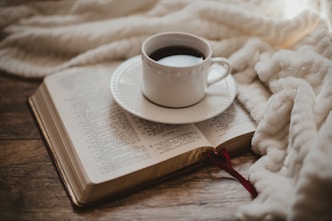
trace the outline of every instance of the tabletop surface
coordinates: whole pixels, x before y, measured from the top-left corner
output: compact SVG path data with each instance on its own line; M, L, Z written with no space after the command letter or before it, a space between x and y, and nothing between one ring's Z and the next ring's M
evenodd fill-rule
M143 189L114 200L110 200L90 208L80 209L73 207L61 181L36 122L27 103L27 99L41 83L41 79L33 80L16 77L0 72L0 202L0 220L31 220L35 221L40 220L236 220L236 211L239 206L247 204L252 200L250 194L234 179L218 168L207 164ZM233 167L247 178L249 168L256 159L252 152L232 159Z

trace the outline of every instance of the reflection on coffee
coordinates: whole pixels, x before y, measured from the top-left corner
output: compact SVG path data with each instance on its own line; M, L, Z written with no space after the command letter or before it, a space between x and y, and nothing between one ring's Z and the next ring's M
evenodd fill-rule
M150 57L157 62L168 66L181 67L191 66L199 63L203 61L204 60L204 56L201 52L196 49L188 47L182 46L168 46L170 47L165 47L157 50L150 54Z

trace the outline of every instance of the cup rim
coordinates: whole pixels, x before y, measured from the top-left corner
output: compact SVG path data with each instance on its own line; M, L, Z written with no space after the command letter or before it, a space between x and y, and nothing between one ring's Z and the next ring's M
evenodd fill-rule
M168 32L161 32L154 34L150 36L144 40L141 46L141 50L142 56L150 62L156 65L169 68L184 69L196 67L208 62L212 56L212 49L208 41L205 39L197 35L186 32L174 31L170 31ZM186 36L199 41L203 42L207 47L208 52L203 61L197 64L191 65L189 66L177 67L165 65L158 62L151 58L147 53L145 49L146 45L147 44L153 39L162 36L168 36L166 35L182 36ZM198 47L190 46L200 51L202 51L197 48Z

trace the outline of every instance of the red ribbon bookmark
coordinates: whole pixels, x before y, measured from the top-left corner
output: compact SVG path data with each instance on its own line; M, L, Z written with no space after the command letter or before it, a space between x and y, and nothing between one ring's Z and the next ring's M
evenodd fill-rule
M212 164L224 170L239 181L244 187L251 195L254 199L258 194L255 188L250 182L250 181L246 179L233 168L229 154L226 149L223 148L220 153L212 151L208 151L206 152L206 156Z

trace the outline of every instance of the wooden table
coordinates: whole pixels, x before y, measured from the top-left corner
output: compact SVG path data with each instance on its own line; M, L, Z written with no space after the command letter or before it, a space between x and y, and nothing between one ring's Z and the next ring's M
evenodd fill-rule
M51 159L36 123L27 103L27 97L32 94L42 80L30 80L16 77L0 72L0 202L0 220L31 220L35 221L40 220L236 220L235 214L238 207L252 201L249 193L235 180L231 178L224 172L214 166L206 165L184 174L167 180L113 201L109 201L88 209L77 209L72 206ZM251 153L232 159L235 168L247 178L249 167L257 158Z

